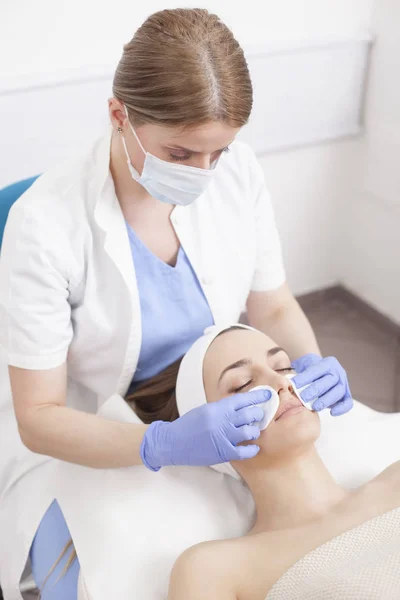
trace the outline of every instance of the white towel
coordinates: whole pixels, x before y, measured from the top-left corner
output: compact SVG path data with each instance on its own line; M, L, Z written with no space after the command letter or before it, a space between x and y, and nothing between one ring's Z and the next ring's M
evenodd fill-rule
M312 551L292 566L275 584L267 595L266 600L400 600L400 507L368 521L361 525L336 537Z

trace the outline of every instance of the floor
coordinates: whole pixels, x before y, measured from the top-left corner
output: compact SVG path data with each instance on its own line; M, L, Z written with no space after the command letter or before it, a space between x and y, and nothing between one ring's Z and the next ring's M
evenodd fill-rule
M314 329L323 354L336 356L347 372L353 397L376 410L384 412L400 412L400 329L346 292L334 290L337 293L320 293L304 297L299 299Z

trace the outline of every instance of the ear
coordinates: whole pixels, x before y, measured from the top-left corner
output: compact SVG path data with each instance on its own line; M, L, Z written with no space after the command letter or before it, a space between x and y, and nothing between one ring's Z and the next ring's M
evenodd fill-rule
M113 97L108 100L108 104L110 120L114 129L117 130L119 127L123 129L127 124L128 119L125 110L125 108L122 102L116 98Z

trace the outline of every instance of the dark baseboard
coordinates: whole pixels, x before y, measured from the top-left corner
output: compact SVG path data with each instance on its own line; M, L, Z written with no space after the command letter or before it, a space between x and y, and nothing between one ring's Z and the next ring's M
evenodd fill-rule
M359 297L341 285L337 285L332 287L320 290L296 297L299 303L305 312L322 307L328 303L335 302L339 302L355 309L360 313L364 315L371 321L375 323L383 329L396 335L400 336L400 325L381 313L376 309Z

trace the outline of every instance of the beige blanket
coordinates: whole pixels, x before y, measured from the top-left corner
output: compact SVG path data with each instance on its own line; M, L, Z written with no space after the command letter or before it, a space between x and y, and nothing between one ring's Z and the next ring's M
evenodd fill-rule
M335 538L312 551L292 566L276 583L267 595L266 600L400 600L400 507L371 520Z

